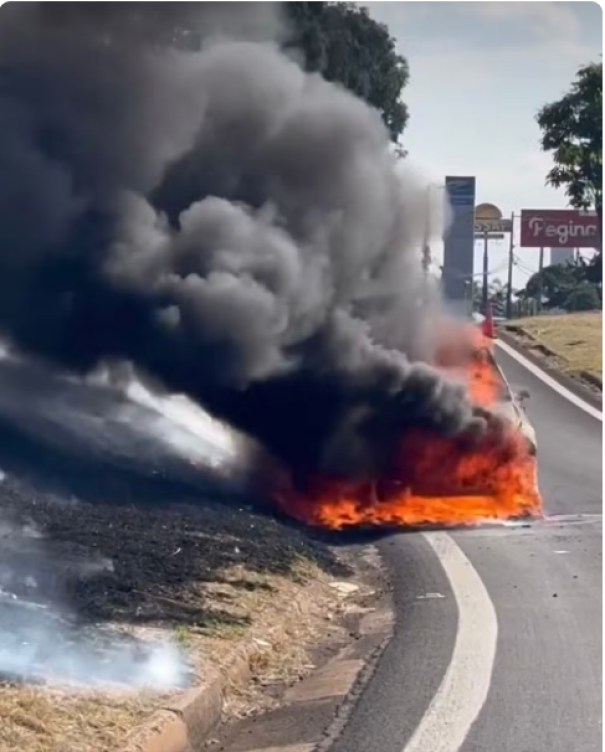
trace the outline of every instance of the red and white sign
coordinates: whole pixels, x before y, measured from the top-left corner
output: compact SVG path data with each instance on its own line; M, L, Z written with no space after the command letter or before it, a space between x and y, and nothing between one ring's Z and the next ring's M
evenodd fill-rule
M525 247L577 248L599 248L601 243L601 235L599 230L598 217L595 213L586 213L575 210L521 210L521 233L520 246Z

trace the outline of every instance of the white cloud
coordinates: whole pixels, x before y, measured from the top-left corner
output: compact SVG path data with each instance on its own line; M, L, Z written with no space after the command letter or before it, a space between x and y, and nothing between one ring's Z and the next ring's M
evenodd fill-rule
M466 50L453 43L449 45L429 42L418 46L416 51L408 56L411 70L411 78L410 82L412 86L420 85L427 96L432 96L431 85L442 89L448 86L448 82L455 86L455 90L458 94L463 90L475 90L488 85L492 74L493 61L487 60L481 52L470 49Z
M413 84L415 77L424 78L433 74L438 66L440 75L464 74L455 82L466 86L475 87L486 82L499 71L511 76L513 72L538 65L543 66L547 70L563 66L569 69L569 82L575 74L577 68L593 60L598 60L603 51L599 46L580 40L547 38L521 44L497 47L489 50L479 47L465 47L455 40L446 43L429 40L418 43L409 57Z
M516 212L523 208L565 208L567 201L564 192L546 185L546 176L552 165L551 156L538 150L520 153L518 158L506 163L498 163L483 166L479 174L478 185L479 200L494 201L507 214L514 210Z
M397 40L400 52L409 59L411 78L403 96L410 109L410 121L402 140L426 177L440 184L446 174L468 174L477 176L478 201L495 202L507 216L524 208L564 208L567 204L565 193L544 184L552 164L550 155L540 151L540 132L534 116L542 105L565 94L579 67L598 58L602 51L600 28L601 12L595 3L509 2L445 2L369 3L372 16L387 24ZM493 245L493 269L506 261L507 242ZM527 264L533 263L536 253L527 251ZM441 244L436 242L434 251L438 258Z
M536 36L552 41L575 41L580 40L581 24L571 4L560 2L536 2L512 1L506 2L484 2L462 3L457 7L489 19L499 21L525 22L527 26Z

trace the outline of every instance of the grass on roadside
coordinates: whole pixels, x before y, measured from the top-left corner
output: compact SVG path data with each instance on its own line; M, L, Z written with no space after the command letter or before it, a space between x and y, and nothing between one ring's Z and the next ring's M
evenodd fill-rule
M547 315L515 320L511 324L515 327L521 327L538 342L554 352L561 360L560 365L563 370L569 373L589 372L602 377L602 311L560 315Z
M327 584L335 574L343 578L351 571L336 559L328 547L312 542L295 527L283 525L273 518L256 514L245 508L201 503L164 509L90 505L83 502L70 506L15 492L4 497L2 505L18 509L41 528L48 537L43 540L54 562L76 545L85 553L104 553L114 564L98 578L75 583L70 591L74 603L84 615L93 603L92 619L118 623L136 635L151 628L176 642L190 657L194 675L203 677L209 664L218 671L227 666L241 638L256 640L263 647L251 671L260 678L254 687L229 692L228 713L240 716L267 703L266 689L282 678L305 673L307 647L314 642L336 605L334 592ZM0 681L0 752L109 752L118 748L130 731L153 712L170 693L127 690L99 690L18 685ZM313 592L311 610L285 625L286 640L271 633L303 589ZM120 593L126 582L128 593Z
M137 670L120 658L120 647L134 648L135 658L146 656L145 641L172 640L188 654L193 682L207 679L209 664L220 670L230 664L242 637L263 647L254 670L270 675L302 670L300 657L333 612L337 598L327 582L354 574L343 555L296 524L282 521L243 496L237 468L231 485L225 476L167 450L163 427L156 434L131 430L133 424L156 426L146 413L136 410L104 387L69 382L16 361L4 364L0 386L4 397L0 420L0 570L13 598L0 599L0 619L14 643L35 657L27 662L29 687L11 669L11 661L0 662L0 752L111 752L129 729L162 704L170 693L107 688L106 692L72 686L80 675L70 666L81 650L92 659L86 675L91 683ZM37 395L29 412L6 407L28 393ZM56 417L49 421L36 405L56 404ZM298 605L309 600L310 614L298 614ZM29 598L39 607L23 615ZM62 682L62 689L41 684Z
M111 749L116 739L124 738L130 728L150 711L150 704L140 697L126 701L105 696L82 697L72 693L37 688L2 686L0 690L0 715L2 719L2 732L0 740L0 752L12 752L18 750L26 752L102 752Z
M258 678L247 688L231 688L227 695L227 714L241 716L271 705L273 698L265 690L280 681L300 676L309 670L307 652L328 621L331 631L338 629L332 622L334 609L339 607L335 593L327 584L329 577L313 564L305 561L293 576L251 572L241 565L225 570L221 583L206 583L206 608L220 604L222 611L241 617L248 624L247 628L219 619L201 624L177 625L172 631L174 640L191 655L197 675L203 676L208 665L220 670L227 665L233 654L232 650L243 637L250 637L262 647L251 666L252 675ZM108 752L119 749L131 731L154 711L170 693L127 690L96 690L21 686L0 683L0 716L2 720L0 752ZM292 614L289 621L283 621L288 605L311 580L313 593L309 612ZM285 628L275 637L272 632L278 622Z

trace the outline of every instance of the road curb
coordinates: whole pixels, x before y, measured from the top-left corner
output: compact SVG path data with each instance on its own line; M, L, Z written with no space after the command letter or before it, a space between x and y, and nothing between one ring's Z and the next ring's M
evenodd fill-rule
M252 664L267 652L267 643L282 640L287 636L289 624L302 615L308 613L310 606L310 594L313 589L312 584L296 596L289 604L281 620L263 633L263 641L251 636L235 648L228 658L221 673L211 668L207 671L202 685L186 691L156 710L150 718L134 730L124 744L118 748L118 752L193 752L198 749L220 722L226 695L228 691L249 681L252 675Z
M545 362L544 359L537 355L529 348L522 345L516 337L502 328L498 328L497 333L497 337L524 357L534 365L539 368L560 384L593 407L600 411L602 410L602 397L598 395L586 385L581 383L578 379L563 373L558 369ZM520 326L518 329L530 340L536 341L524 330ZM552 353L552 357L557 357L556 353ZM543 349L549 351L542 344ZM595 379L594 386L598 385Z

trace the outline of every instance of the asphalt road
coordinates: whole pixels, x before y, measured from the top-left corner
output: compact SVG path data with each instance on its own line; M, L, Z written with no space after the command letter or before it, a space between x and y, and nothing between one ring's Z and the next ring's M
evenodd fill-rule
M487 528L451 533L401 534L381 543L394 576L397 630L333 752L599 752L602 748L602 423L548 386L502 350L497 354L511 385L530 389L529 414L538 434L540 486L549 518L528 526Z
M493 527L450 533L411 533L392 536L380 544L394 576L397 630L332 752L596 752L601 750L602 664L601 515L602 423L550 388L514 360L500 352L499 359L512 385L530 389L528 410L538 433L540 484L549 518L526 527ZM72 469L74 451L79 452L78 473L67 480L84 497L107 491L100 480L113 480L118 473L138 474L155 489L160 477L178 479L186 485L199 483L201 458L209 459L211 446L204 443L207 427L202 417L192 418L191 409L165 400L156 405L135 405L103 387L74 384L16 361L0 363L0 470L18 475L35 468L47 484L53 470L59 484ZM218 467L230 452L224 448L216 457ZM199 452L192 469L191 452ZM207 472L216 473L214 461Z

